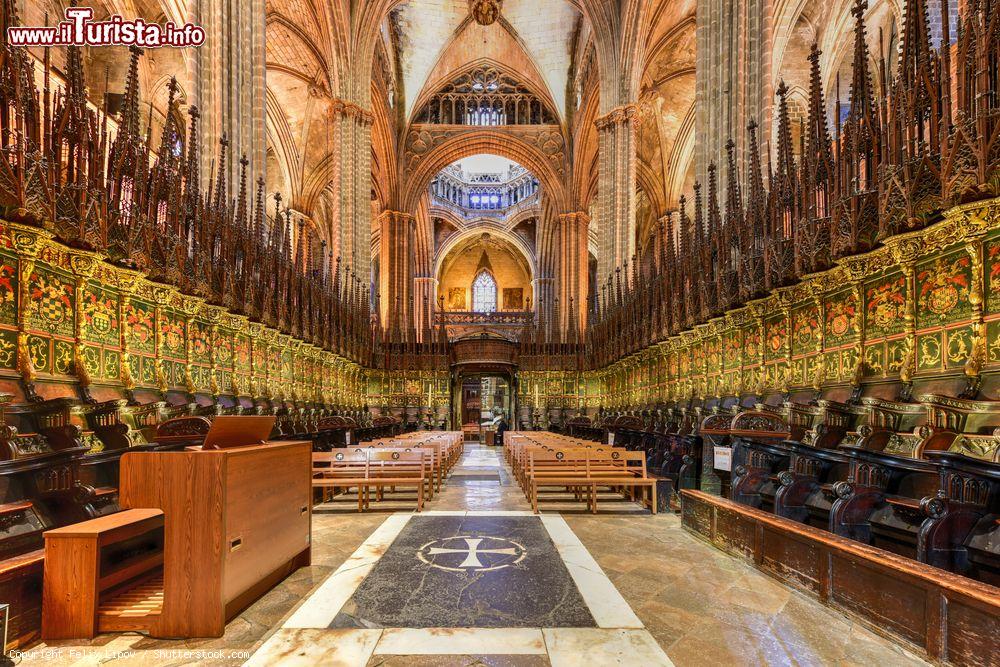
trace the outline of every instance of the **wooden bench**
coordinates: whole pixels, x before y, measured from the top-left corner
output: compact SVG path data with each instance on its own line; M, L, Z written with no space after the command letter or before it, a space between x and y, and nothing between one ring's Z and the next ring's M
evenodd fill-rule
M527 441L513 444L511 448L511 466L513 475L522 488L527 489L527 482L526 477L528 466L528 457L532 451L550 451L572 449L601 453L614 451L617 449L607 445L581 441L563 439L558 441L547 440L540 443ZM616 448L622 453L625 449Z
M411 452L415 451L422 452L426 455L427 471L427 485L426 492L428 501L433 499L434 494L442 489L445 474L443 456L440 447L425 443L418 443L406 444L395 441L379 441L372 443L367 443L364 449L379 449Z
M427 456L425 452L383 448L361 448L353 451L322 452L313 454L313 488L358 488L358 512L370 508L371 490L376 489L376 499L381 501L385 487L414 487L417 491L417 511L423 511L424 491L429 479Z
M99 633L136 631L148 627L151 618L163 612L164 514L161 509L131 509L45 532L45 558L42 615L42 637L47 640L92 637Z
M537 450L529 452L529 466L527 476L527 491L534 512L538 513L538 495L540 487L564 487L577 493L579 499L579 489L586 491L588 507L593 513L597 513L597 489L603 487L627 490L631 499L636 500L635 490L642 490L640 502L647 505L652 513L656 514L656 479L647 476L644 453L621 451L599 452L589 449L557 449L549 451Z

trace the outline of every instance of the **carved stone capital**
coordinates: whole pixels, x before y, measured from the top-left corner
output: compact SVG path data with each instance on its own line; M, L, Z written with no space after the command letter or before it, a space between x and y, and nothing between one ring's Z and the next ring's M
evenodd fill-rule
M354 103L337 98L332 101L330 109L332 119L343 119L348 118L354 120L363 126L371 126L374 121L374 114Z
M415 224L416 219L414 215L405 212L390 210L384 210L379 214L378 221L380 224L385 223L391 226L405 226Z
M604 131L612 128L617 125L631 124L634 121L637 109L637 104L628 104L622 106L616 107L606 114L595 119L594 123L598 131Z

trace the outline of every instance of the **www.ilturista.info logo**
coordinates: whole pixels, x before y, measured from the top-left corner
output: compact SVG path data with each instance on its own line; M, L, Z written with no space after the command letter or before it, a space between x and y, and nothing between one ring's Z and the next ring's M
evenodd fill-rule
M8 43L15 46L93 46L116 45L134 46L147 48L168 47L182 48L203 45L206 33L202 27L189 23L179 26L173 22L161 24L147 22L140 18L130 20L118 15L112 15L105 21L93 21L93 9L88 7L71 7L65 9L65 19L52 27L8 27L7 32Z

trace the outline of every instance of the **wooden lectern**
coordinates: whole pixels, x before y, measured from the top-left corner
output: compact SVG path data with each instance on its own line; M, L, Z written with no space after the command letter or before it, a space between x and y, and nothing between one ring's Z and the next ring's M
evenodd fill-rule
M121 584L107 588L72 577L49 577L47 562L43 609L43 635L51 639L93 636L93 632L138 630L160 638L221 637L227 622L295 570L310 563L312 443L308 442L273 442L245 447L190 451L125 453L121 460L120 503L123 510L163 510L148 516L122 511L121 522L146 521L154 531L161 523L162 561L147 555L145 561L163 566L121 582L125 575L115 575L116 567L130 563L109 553L121 527L78 525L66 535L51 535L53 547L64 543L63 553L87 554L84 560L97 558L94 568L99 581ZM80 588L97 590L90 607L76 594ZM89 540L97 549L72 549L67 540ZM53 574L80 572L77 566L53 568Z

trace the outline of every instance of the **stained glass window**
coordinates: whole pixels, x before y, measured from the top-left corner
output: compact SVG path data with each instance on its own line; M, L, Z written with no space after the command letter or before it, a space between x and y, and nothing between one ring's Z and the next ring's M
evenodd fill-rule
M491 313L496 312L497 306L497 286L495 281L491 274L487 271L483 270L477 276L472 285L472 304L474 312L487 313Z

